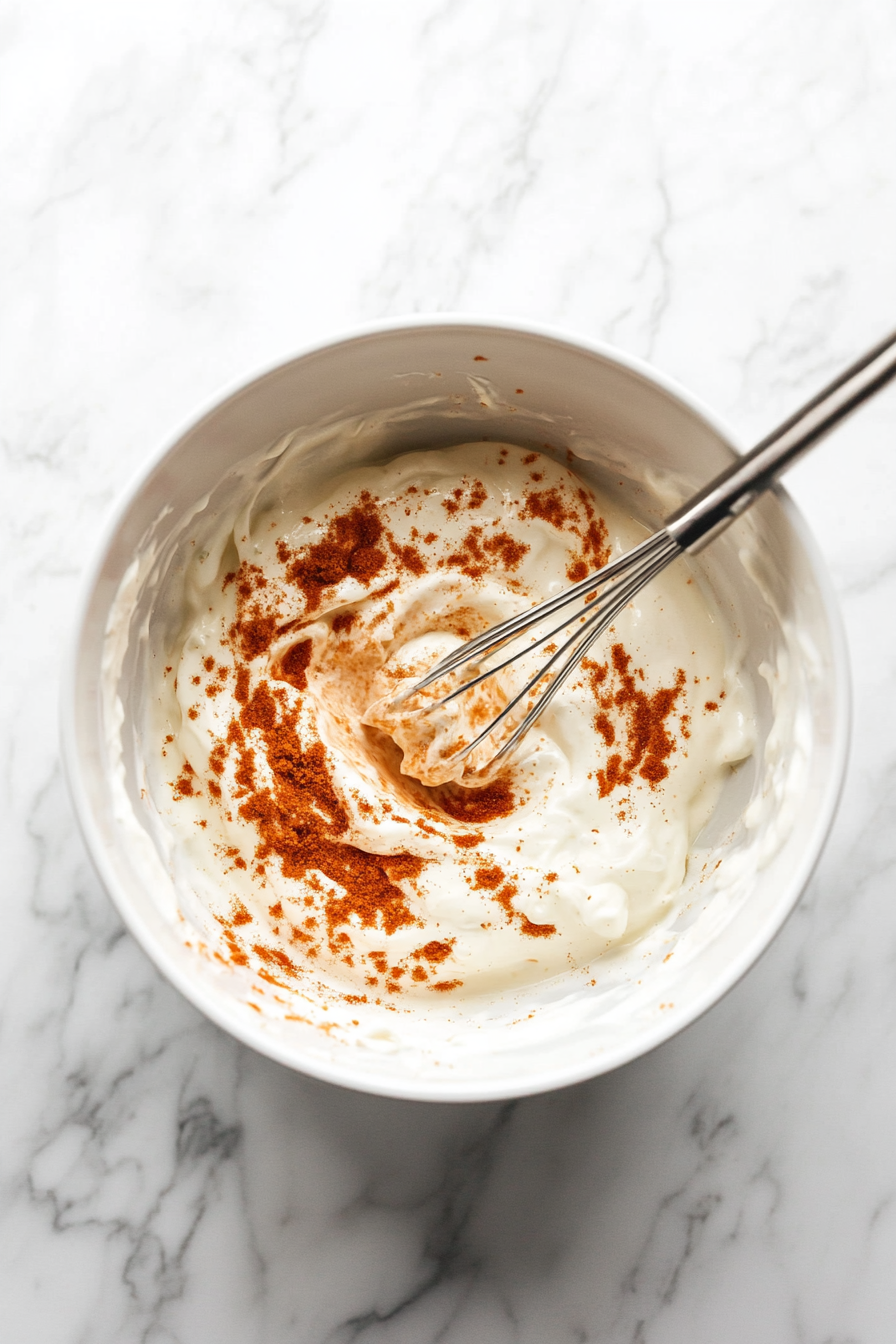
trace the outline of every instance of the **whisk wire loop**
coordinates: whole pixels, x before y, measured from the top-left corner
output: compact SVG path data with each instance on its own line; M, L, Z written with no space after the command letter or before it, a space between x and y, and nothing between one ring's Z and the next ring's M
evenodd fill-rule
M653 545L642 553L639 564L626 566L628 573L616 574L617 584L605 595L596 599L596 608L585 614L583 623L513 697L478 736L455 753L454 760L463 761L507 720L518 706L529 697L541 680L550 674L559 663L550 683L510 737L495 754L493 761L502 758L511 751L553 698L596 640L611 624L637 593L680 552L679 544L670 536L659 533L650 539ZM569 617L535 642L514 653L500 664L463 683L431 707L437 708L517 660L566 627L572 619L582 620L582 615ZM528 625L537 623L546 603L527 612ZM505 642L500 625L492 629L498 648ZM454 666L464 666L460 660Z
M579 602L631 570L649 562L658 549L665 549L673 539L663 531L652 535L624 554L559 594L518 615L491 627L442 658L427 674L395 699L394 704L398 705L460 667L491 655L500 647L565 607ZM528 648L533 648L552 637L549 633ZM557 626L558 631L570 623L568 619ZM680 548L674 542L675 554Z
M578 640L565 665L555 675L552 681L508 739L494 755L493 761L499 760L512 752L560 689L571 673L579 666L591 647L608 628L646 583L662 571L678 552L677 545L674 550L656 558L646 573L639 573L612 595L612 599L593 616L576 636ZM500 724L500 714L479 738L481 742ZM527 685L527 691L534 689L540 677L535 675Z
M562 633L573 620L588 621L589 610L586 606L584 612L572 613L495 666L484 670L444 695L432 708L439 708ZM492 628L491 632L495 637L478 654L468 655L455 661L453 669L477 664L542 621L545 615L545 605L541 605L526 613L524 617L518 617ZM610 582L619 583L624 573L626 582L631 582L653 563L658 547L641 556L638 566L626 566L608 577ZM567 643L551 657L535 680L546 674L560 658L569 644ZM592 583L590 591L585 594L584 601L600 588ZM517 627L511 634L506 633L506 629L512 623ZM563 605L571 605L574 599L567 599ZM456 653L461 653L466 649L465 645ZM609 581L605 578L601 581L605 584ZM418 689L425 683L418 683ZM631 559L630 555L622 559Z

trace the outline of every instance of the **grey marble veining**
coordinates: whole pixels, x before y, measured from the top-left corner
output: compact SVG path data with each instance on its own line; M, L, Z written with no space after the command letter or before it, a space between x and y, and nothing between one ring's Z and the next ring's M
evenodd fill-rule
M710 1014L678 1039L621 1072L565 1091L501 1106L426 1106L353 1095L292 1074L238 1046L186 1006L129 939L92 873L76 832L58 761L55 702L81 574L113 500L159 437L228 380L357 320L423 309L495 312L560 323L649 358L727 415L748 441L894 324L896 298L896 12L889 0L748 0L735 8L698 0L438 2L164 0L156 6L9 2L0 13L0 179L4 191L0 641L0 854L0 1339L16 1344L888 1344L896 1337L896 536L896 395L885 395L794 472L791 486L816 533L841 596L855 670L855 734L846 794L827 850L798 910L758 967Z

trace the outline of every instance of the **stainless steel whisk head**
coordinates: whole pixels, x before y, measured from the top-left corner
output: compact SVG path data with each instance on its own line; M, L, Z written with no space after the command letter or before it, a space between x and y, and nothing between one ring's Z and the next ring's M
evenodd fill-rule
M567 631L573 622L577 627L476 738L455 752L450 759L463 761L513 716L533 694L543 678L551 678L544 690L492 758L492 764L510 754L593 645L644 586L682 551L677 541L665 529L569 589L519 615L488 629L439 661L427 675L393 701L395 707L445 677L466 668L476 673L424 709L426 713L436 710ZM490 668L475 671L482 663L563 609L567 609L561 620Z
M439 661L425 676L391 701L396 708L441 679L466 672L473 674L421 711L429 713L445 705L574 626L574 630L474 740L461 746L449 759L464 761L531 699L532 703L508 738L495 750L490 765L510 755L593 645L639 592L685 550L695 554L751 505L787 467L896 375L896 332L875 346L751 451L733 463L666 520L663 527L639 545L560 594L476 636ZM561 611L567 611L559 621L485 670L483 663Z

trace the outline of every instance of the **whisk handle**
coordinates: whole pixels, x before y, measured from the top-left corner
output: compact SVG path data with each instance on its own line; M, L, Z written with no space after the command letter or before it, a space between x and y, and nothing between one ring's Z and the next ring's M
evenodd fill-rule
M896 375L896 335L895 331L852 365L754 448L721 473L666 520L665 527L682 549L695 553L722 531L786 470L791 464Z

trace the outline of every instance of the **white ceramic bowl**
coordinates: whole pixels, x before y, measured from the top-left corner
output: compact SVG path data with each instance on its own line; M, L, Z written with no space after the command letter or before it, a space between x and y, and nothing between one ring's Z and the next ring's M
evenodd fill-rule
M359 1039L249 1012L237 982L187 945L171 878L153 850L133 749L144 688L134 632L152 622L159 577L146 562L206 507L234 466L298 426L313 429L348 416L369 416L376 435L359 434L332 459L334 470L353 465L370 453L491 438L538 446L545 438L576 453L578 471L597 480L607 471L644 484L645 521L654 523L731 459L733 450L727 430L688 394L639 362L606 347L540 327L442 315L380 324L306 351L222 397L158 450L113 517L88 581L63 702L64 751L73 798L90 853L129 930L164 974L205 1014L240 1040L291 1067L336 1083L386 1095L435 1100L481 1100L531 1094L612 1070L668 1039L718 1001L763 952L794 906L817 860L834 813L845 766L849 716L847 663L837 609L824 568L797 512L782 490L768 496L698 559L703 577L748 649L746 664L757 686L760 744L752 765L734 772L701 844L725 859L718 884L693 891L648 950L607 962L590 991L556 981L507 1001L475 1002L453 1027L429 1023L409 1041ZM129 584L134 613L116 650L110 647L108 619Z

